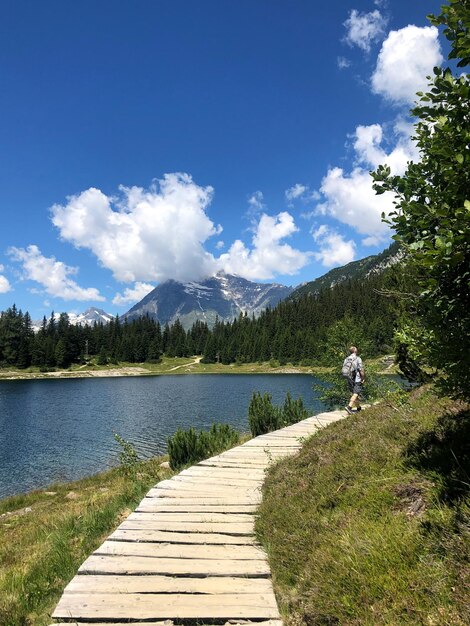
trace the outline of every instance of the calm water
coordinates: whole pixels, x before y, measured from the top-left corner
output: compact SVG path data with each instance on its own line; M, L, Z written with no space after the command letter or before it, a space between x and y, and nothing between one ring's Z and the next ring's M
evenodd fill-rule
M272 394L274 403L282 403L287 390L296 398L300 395L312 414L320 411L323 406L314 397L312 389L313 377L306 375L192 375L121 378L20 381L0 381L0 498L49 485L54 482L74 480L116 465L119 448L112 434L117 433L134 444L140 456L148 457L166 452L166 439L179 427L206 429L215 421L228 423L240 431L248 432L247 411L252 391L268 392Z

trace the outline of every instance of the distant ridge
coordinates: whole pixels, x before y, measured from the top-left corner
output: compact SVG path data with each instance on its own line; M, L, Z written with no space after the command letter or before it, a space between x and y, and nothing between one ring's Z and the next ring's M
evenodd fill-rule
M198 282L193 281L185 283L169 280L159 285L121 317L130 321L147 315L163 324L174 323L178 318L185 329L189 329L197 320L207 323L209 327L213 326L217 318L223 321L231 321L243 313L258 316L269 306L274 306L291 294L294 288L273 283L269 284L256 283L238 276L222 273Z
M372 274L377 273L381 273L387 268L400 262L403 258L403 253L395 241L384 251L376 255L372 255L357 261L354 261L344 266L333 269L322 276L303 284L296 288L290 296L291 299L296 299L309 294L315 295L319 293L321 289L333 287L338 284L348 280L366 278Z

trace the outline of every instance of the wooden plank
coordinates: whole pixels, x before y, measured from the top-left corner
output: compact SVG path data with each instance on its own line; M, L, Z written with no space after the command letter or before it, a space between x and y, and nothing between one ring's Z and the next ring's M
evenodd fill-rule
M201 533L179 532L144 529L127 529L119 528L111 534L109 538L115 541L163 542L174 544L178 544L231 545L258 545L253 535L234 535L215 533Z
M180 505L190 504L205 505L253 505L252 499L252 495L247 496L241 495L220 496L220 495L213 496L194 494L179 491L176 498L171 490L159 490L157 495L147 495L141 502L142 505L151 503L165 505L165 504Z
M241 621L239 626L283 626L283 622L281 620L273 619L253 622L246 620ZM94 626L129 626L131 622L117 622L113 620L113 622L99 622L93 621L91 624ZM131 621L132 626L164 626L161 620L157 622L151 621L139 622ZM71 622L55 623L49 626L84 626L87 624L89 626L90 622L80 622L75 621ZM206 623L204 626L220 626L221 623L212 625ZM235 622L232 626L237 626Z
M227 545L211 546L198 544L194 545L189 544L185 545L177 544L145 543L116 541L107 541L103 543L93 554L110 555L152 557L187 559L202 559L221 560L225 559L236 560L259 560L266 561L266 555L262 549L254 545L248 546Z
M287 445L297 444L299 436L294 433L283 431L274 431L250 440L242 445L249 447L255 443L264 442L276 442L285 441Z
M135 512L199 512L199 513L208 512L214 513L214 512L239 514L256 513L258 507L255 505L228 505L220 504L216 505L206 504L180 504L178 500L174 499L168 504L166 499L163 504L139 504Z
M76 575L65 589L69 593L124 593L128 594L139 593L181 593L224 594L267 593L272 589L270 580L266 578L209 577L205 578L185 577L174 577L155 575L132 576L92 575Z
M174 481L170 484L162 485L160 483L148 493L153 497L188 497L201 496L218 497L225 496L229 498L238 496L246 499L250 498L255 501L260 498L260 489L254 487L230 486L207 486L204 489L190 482Z
M166 506L181 507L191 505L203 507L220 506L247 506L251 507L255 506L250 500L249 498L231 498L227 501L224 501L224 498L193 498L189 495L185 498L144 498L138 506L159 506L163 507Z
M247 448L252 449L252 448L264 450L274 450L277 452L281 452L286 451L290 452L294 449L298 449L302 446L297 440L287 441L283 438L276 439L272 438L273 439L269 439L258 441L254 439L252 443L244 444Z
M160 530L178 532L190 532L227 534L236 535L248 535L253 534L254 523L225 523L221 522L215 523L193 522L168 522L156 520L147 521L137 520L125 520L119 527L124 530Z
M250 514L236 514L212 512L192 513L187 512L177 513L158 512L144 511L131 513L126 519L130 521L155 521L168 523L169 522L200 523L198 522L211 523L252 523L254 520L254 516Z
M203 461L169 480L162 481L149 491L137 508L82 566L65 591L54 615L57 619L78 620L77 626L92 622L97 626L109 625L124 626L124 620L131 620L135 626L163 626L151 620L182 619L202 621L208 626L215 620L223 621L231 619L250 620L244 626L282 626L269 577L269 566L254 534L254 521L266 468L282 458L295 455L305 439L327 425L344 417L343 412L319 414L301 422L251 440L242 445Z
M265 476L265 471L261 468L239 468L213 467L209 468L201 465L197 465L183 471L178 475L183 476L216 476L234 478L243 479L245 478L251 480L255 479L263 481Z
M252 493L248 494L244 493L240 494L237 493L225 494L221 492L215 492L209 493L196 490L168 489L162 490L155 488L149 496L153 499L162 499L166 500L171 499L186 501L192 499L197 501L216 502L221 500L227 494L227 501L235 503L240 502L252 504L259 504L261 500L261 493Z
M238 461L234 459L220 458L222 459L207 459L198 463L197 467L225 467L230 468L234 467L247 470L256 469L262 470L266 469L267 463L263 461L259 463L254 461L251 463L248 461Z
M223 604L218 596L183 594L94 594L91 602L88 594L64 594L53 615L54 618L63 619L71 618L92 620L101 619L109 620L114 619L208 619L212 618L219 619L248 618L249 619L280 618L273 592L264 594L225 594Z
M212 485L205 481L198 480L196 486L192 480L176 480L172 479L168 480L162 481L149 491L150 494L157 490L173 490L177 489L198 491L200 493L205 493L210 496L212 493L217 491L223 494L239 494L259 491L259 487L255 485L227 485L219 484Z
M174 558L140 557L136 556L130 557L115 555L91 555L82 565L78 571L82 574L152 574L198 576L223 576L268 577L270 573L267 562L260 560L212 559L180 559Z
M198 476L192 476L188 475L182 476L179 475L172 478L172 481L188 483L205 489L207 488L227 486L230 487L255 488L260 487L263 481L256 479L252 480L248 479L243 479L213 476L212 477Z
M245 475L235 476L237 475L232 476L215 472L209 474L199 473L189 473L176 475L170 480L175 481L185 481L194 482L203 487L215 484L224 484L237 486L240 485L246 487L256 487L263 483L263 477L254 476L250 477Z
M225 486L227 488L219 487L215 487L209 491L201 491L197 486L190 483L180 483L175 487L161 489L157 489L160 493L162 497L173 497L186 499L189 497L202 498L206 496L210 496L215 498L219 498L225 495L229 498L239 496L253 504L259 503L261 499L261 490L247 490L242 487ZM153 493L156 498L160 495Z

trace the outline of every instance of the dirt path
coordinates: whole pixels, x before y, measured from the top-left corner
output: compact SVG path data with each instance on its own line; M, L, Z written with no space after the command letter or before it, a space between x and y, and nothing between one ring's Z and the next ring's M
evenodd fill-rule
M168 372L174 371L179 369L189 367L196 364L199 364L202 359L202 356L199 356L195 358L195 360L190 363L182 365L179 365L169 369Z

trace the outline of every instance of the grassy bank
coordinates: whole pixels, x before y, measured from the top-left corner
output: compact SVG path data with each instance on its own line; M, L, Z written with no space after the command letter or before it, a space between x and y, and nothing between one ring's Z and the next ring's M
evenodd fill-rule
M298 456L275 465L268 474L257 530L268 552L279 603L288 625L377 625L421 624L429 626L462 625L470 623L469 587L470 583L470 454L469 450L470 416L468 408L446 400L438 400L430 390L419 390L407 401L378 405L333 425L308 441Z
M46 490L0 500L0 626L45 626L51 623L50 615L65 586L88 555L100 545L105 538L135 507L151 486L170 475L170 470L160 468L161 457L137 464L129 469L120 468L69 484L53 486Z
M46 372L41 372L36 366L24 369L6 368L0 368L0 380L23 379L85 378L90 377L164 375L207 374L318 374L330 371L332 368L316 366L287 363L281 366L277 361L231 364L227 365L219 363L205 364L200 362L200 357L168 357L164 356L160 363L135 363L121 362L117 364L99 365L93 362L88 365L74 365L65 370L56 369ZM369 362L384 366L384 373L395 374L396 370L395 366L389 366L389 362L379 358Z

